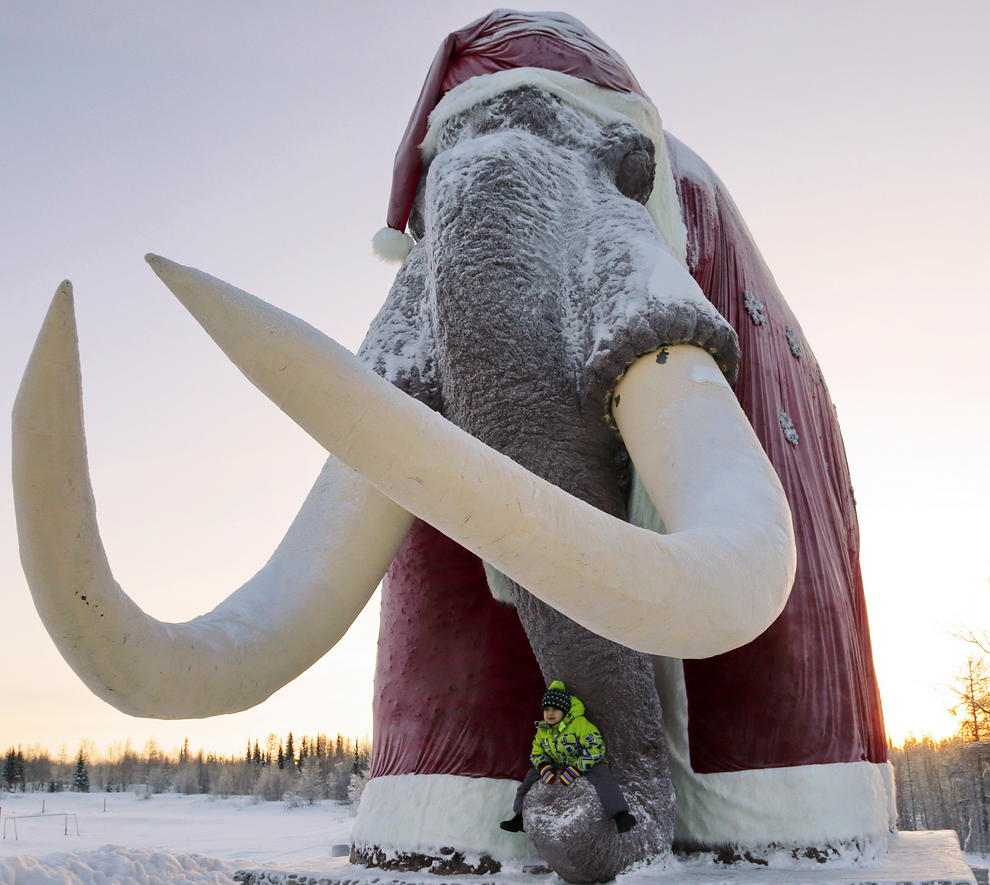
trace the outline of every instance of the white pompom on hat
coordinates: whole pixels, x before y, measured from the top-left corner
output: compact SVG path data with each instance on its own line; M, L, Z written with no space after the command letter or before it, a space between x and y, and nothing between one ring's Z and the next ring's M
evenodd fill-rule
M403 262L411 250L415 242L409 234L386 225L376 233L372 240L373 250L378 257L387 262Z

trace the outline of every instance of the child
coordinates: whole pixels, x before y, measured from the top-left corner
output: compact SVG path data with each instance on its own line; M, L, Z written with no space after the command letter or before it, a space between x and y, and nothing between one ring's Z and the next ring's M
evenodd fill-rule
M638 823L630 813L623 794L605 762L605 746L601 735L595 726L584 717L584 705L579 699L569 694L563 682L553 681L543 696L543 722L538 722L530 759L533 764L519 788L513 805L514 817L499 823L502 829L511 832L523 831L522 807L525 795L538 779L550 785L557 777L567 787L583 774L592 783L606 812L615 822L619 833L627 832Z

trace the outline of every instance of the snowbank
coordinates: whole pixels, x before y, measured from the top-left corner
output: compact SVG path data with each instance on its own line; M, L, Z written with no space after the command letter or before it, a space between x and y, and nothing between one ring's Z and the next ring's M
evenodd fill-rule
M163 882L167 885L231 885L233 871L248 866L290 866L330 857L332 845L348 842L353 822L353 807L332 802L290 809L284 802L258 803L249 798L214 799L208 796L156 795L147 800L129 793L39 793L0 797L0 834L6 823L6 838L0 841L0 881L5 885L156 885ZM81 835L65 835L62 813L76 814ZM17 821L18 839L14 838L14 817ZM45 817L27 817L40 814L44 802Z
M147 849L133 849L108 845L95 851L73 852L58 852L38 858L30 855L0 857L0 882L9 885L104 885L112 883L150 885L161 882L170 885L230 885L237 863L190 854L175 854Z

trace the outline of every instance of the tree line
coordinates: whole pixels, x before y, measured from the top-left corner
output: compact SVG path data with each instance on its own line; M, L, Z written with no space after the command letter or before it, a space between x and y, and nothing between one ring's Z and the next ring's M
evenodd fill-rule
M901 747L890 747L890 758L895 770L899 828L904 830L955 829L964 851L986 856L990 854L990 713L990 633L967 631L957 635L970 646L970 652L950 688L956 702L950 709L959 724L956 734L950 738L937 741L927 736L919 740L910 737Z
M3 765L2 786L9 791L120 790L137 789L147 796L162 792L207 793L224 798L234 795L253 795L263 800L313 804L321 799L357 802L369 775L371 746L369 741L321 734L296 738L290 732L284 739L272 732L264 741L248 740L243 755L224 756L199 750L194 756L187 739L179 750L166 754L153 739L138 753L129 742L114 745L100 757L91 742L84 742L73 759L62 750L55 758L44 748L9 748ZM990 856L990 633L966 632L960 636L972 648L951 688L957 702L951 709L958 721L957 734L941 740L909 737L901 746L888 746L895 774L898 827L903 830L955 829L964 851Z
M322 799L357 801L369 774L371 747L369 740L321 734L296 738L291 732L283 738L273 733L262 740L247 740L244 755L222 755L202 750L192 753L187 739L179 749L167 753L152 739L138 752L129 741L113 744L106 753L98 754L92 742L84 741L73 758L64 749L54 756L44 747L9 748L2 767L2 786L8 791L135 791L146 797L159 793L211 794L223 798L235 795L251 795L268 802L287 799L296 804L313 804Z

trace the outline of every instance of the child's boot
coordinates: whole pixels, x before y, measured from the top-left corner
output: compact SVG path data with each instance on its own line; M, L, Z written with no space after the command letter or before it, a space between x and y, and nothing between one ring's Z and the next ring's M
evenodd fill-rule
M627 811L619 811L613 818L616 824L618 833L623 833L627 832L636 826L637 822L636 818Z
M521 813L516 813L512 818L500 822L500 828L509 832L520 832L524 831L523 820Z

